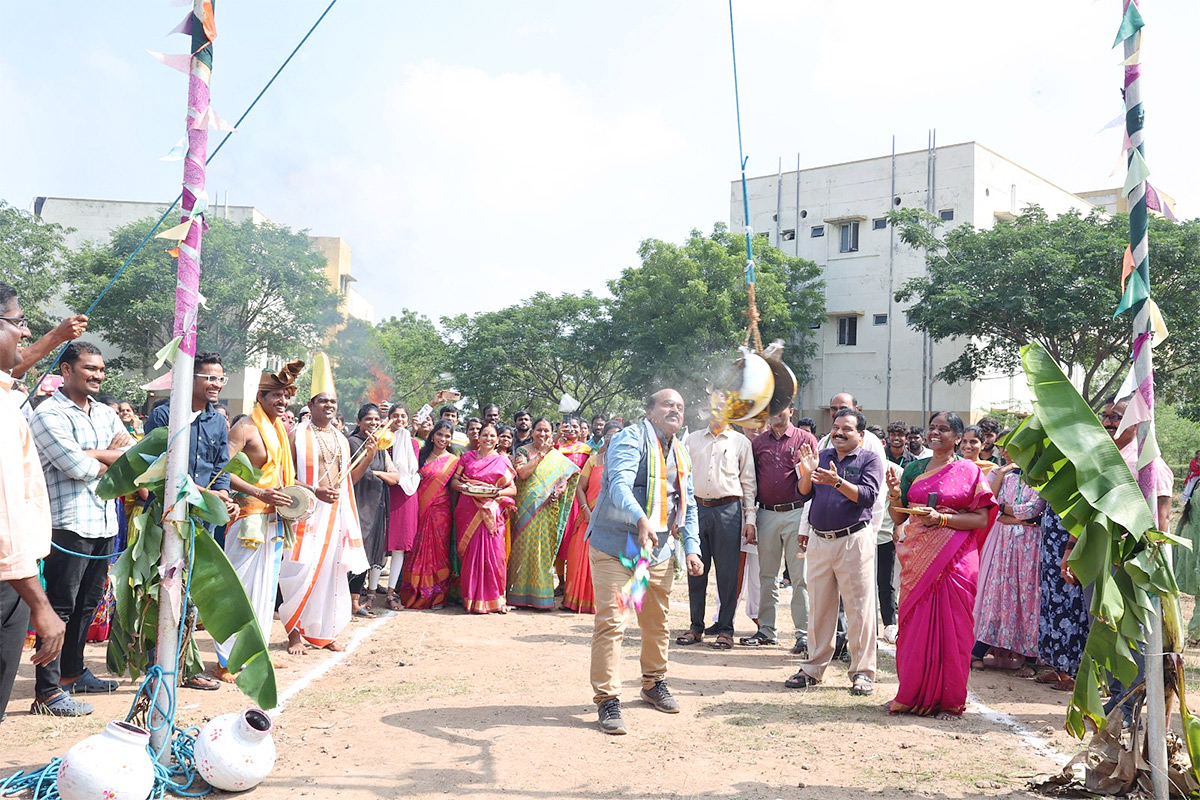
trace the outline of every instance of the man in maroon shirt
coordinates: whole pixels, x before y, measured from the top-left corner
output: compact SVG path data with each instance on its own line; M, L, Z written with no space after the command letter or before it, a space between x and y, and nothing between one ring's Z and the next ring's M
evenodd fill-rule
M798 489L796 468L801 446L805 444L815 451L818 443L813 435L792 425L793 408L789 407L770 417L770 427L753 440L752 449L758 481L757 498L759 513L756 532L760 569L760 597L758 630L754 635L740 639L741 644L752 646L777 645L776 612L779 596L778 580L782 559L786 557L792 588L791 613L795 635L794 654L807 655L808 604L805 563L801 556L797 538L803 505Z

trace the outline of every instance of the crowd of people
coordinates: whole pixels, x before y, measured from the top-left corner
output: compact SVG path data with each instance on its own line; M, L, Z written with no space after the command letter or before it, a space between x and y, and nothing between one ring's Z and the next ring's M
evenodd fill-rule
M780 646L780 590L790 585L791 651L800 663L781 683L792 690L820 686L834 664L844 663L852 695L873 694L879 641L894 646L899 684L890 712L953 717L964 712L970 669L1006 669L1068 691L1090 626L1088 598L1065 561L1074 540L997 443L1007 432L991 417L969 427L952 411L934 413L925 427L869 424L852 392L831 398L827 431L785 407L760 430L731 426L718 412L689 432L682 396L666 388L648 398L641 422L571 414L556 420L483 404L478 416L460 420L459 393L444 389L414 412L403 402L363 404L346 423L326 356L314 357L307 391L299 394L302 360L261 376L252 413L229 420L219 398L226 379L219 353L195 356L188 472L224 500L232 521L206 531L221 541L269 641L273 616L282 620L292 655L314 647L341 650L339 638L353 617L375 617L377 608L438 610L454 604L471 614L563 610L594 615L590 676L601 730L625 733L620 701L620 641L635 612L641 631L642 700L669 714L680 710L665 681L672 638L667 623L672 582L686 571L690 625L673 637L675 646L707 645L722 650ZM117 688L84 665L84 642L102 637L112 605L104 590L109 561L144 502L99 500L96 481L134 441L170 420L165 401L143 421L132 404L100 395L105 363L98 347L76 339L62 353L62 385L26 416L15 403L2 404L4 526L0 528L0 710L6 707L29 622L36 632L34 712L75 717L93 709L78 696ZM22 366L20 343L30 335L14 291L0 283L0 386ZM214 673L180 676L183 686L211 690L237 677L233 640L217 643ZM1119 429L1125 402L1112 401L1100 416L1132 470L1138 459L1133 429ZM1160 528L1167 524L1173 477L1160 458L1155 464ZM260 472L254 483L219 469L239 452ZM734 614L742 602L756 629L737 639ZM631 602L627 588L644 574L644 595ZM716 609L707 608L710 572L715 579ZM78 337L79 324L59 336Z

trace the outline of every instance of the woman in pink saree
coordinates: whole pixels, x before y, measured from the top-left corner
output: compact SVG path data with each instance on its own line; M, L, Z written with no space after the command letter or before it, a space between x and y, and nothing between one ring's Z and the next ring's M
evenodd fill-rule
M452 520L449 483L460 459L448 450L454 426L443 419L436 424L420 454L420 482L417 494L419 522L412 550L404 562L399 593L403 607L413 609L440 609L445 605L451 574L449 554Z
M464 609L470 613L507 612L505 593L507 570L505 538L505 521L507 510L513 506L516 492L513 469L506 456L497 452L498 434L494 423L484 423L478 435L477 450L463 453L450 485L453 490L460 492L455 512L455 525L457 533L457 552L461 564L460 584ZM497 496L472 496L472 488L482 486L499 488Z
M980 548L998 513L998 505L978 465L955 455L964 430L962 419L953 412L937 412L930 418L926 441L934 456L909 463L900 479L888 473L890 516L897 527L907 519L905 539L897 544L901 573L896 661L899 687L889 712L948 718L960 716L965 709L971 652L974 641L974 611Z

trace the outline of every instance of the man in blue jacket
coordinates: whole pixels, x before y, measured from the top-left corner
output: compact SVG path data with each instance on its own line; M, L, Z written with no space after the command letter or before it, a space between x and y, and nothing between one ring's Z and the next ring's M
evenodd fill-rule
M665 388L648 398L645 422L630 426L614 436L607 451L600 492L589 525L591 567L596 603L590 673L601 731L615 735L627 733L621 713L619 672L621 643L628 620L628 605L618 600L618 593L634 575L633 565L642 549L649 550L649 583L638 618L641 635L642 699L664 713L678 713L681 708L666 686L669 639L667 617L674 576L672 558L677 541L681 539L690 576L702 573L696 509L689 456L676 435L683 426L684 402L677 391Z

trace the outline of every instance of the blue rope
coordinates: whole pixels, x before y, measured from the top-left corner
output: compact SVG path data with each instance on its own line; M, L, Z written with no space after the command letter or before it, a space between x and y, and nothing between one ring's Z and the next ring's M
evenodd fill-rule
M89 316L166 219L178 205L182 198L182 191L176 198L117 271L86 311L84 315ZM233 125L236 129L248 115L320 24L338 0L332 0L325 10ZM58 365L69 343L63 345L56 354L51 364L29 391L22 405L29 403L36 393L37 389ZM232 135L233 131L226 133L215 149L208 156L205 162L206 166L212 161Z
M69 555L92 560L108 560L118 557L126 551L123 550L106 555L90 555L76 552L63 547L52 541L51 546L55 549L61 552Z
M752 238L752 230L750 222L746 173L746 165L748 160L744 155L741 121L740 116L740 102L738 86L736 55L736 45L734 31L733 0L729 0L729 10L735 103L743 200L745 228L745 241L747 257L745 271L747 284L755 284L755 269L753 257Z

